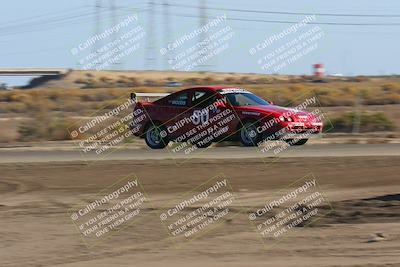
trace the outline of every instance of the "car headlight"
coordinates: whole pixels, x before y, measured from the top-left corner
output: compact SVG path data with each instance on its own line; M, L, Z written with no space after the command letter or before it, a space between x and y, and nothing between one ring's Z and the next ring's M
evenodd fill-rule
M281 116L280 115L279 120L283 122L286 121L290 122L294 121L291 117L287 117Z

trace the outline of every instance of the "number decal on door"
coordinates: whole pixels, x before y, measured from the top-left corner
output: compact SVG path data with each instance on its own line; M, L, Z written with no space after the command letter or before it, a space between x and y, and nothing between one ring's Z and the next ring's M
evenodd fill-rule
M194 125L204 124L208 123L209 119L209 113L208 109L203 109L205 110L194 110L192 117L192 121Z

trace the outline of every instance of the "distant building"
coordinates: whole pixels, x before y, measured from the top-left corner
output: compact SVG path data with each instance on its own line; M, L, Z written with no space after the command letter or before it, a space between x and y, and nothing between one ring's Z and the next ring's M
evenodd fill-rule
M7 83L1 83L0 81L0 90L8 90L8 88L6 84Z

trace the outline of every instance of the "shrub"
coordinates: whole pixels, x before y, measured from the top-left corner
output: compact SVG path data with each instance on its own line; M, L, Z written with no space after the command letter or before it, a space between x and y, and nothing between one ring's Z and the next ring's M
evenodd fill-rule
M348 78L348 81L353 82L364 82L369 80L369 78L364 76L355 76L357 77L352 77Z
M155 80L151 79L146 79L144 82L146 86L148 86L152 87L157 85L157 82Z
M17 102L15 103L10 103L8 104L6 109L11 112L20 113L24 113L28 111L27 105L25 103L21 103Z
M134 77L129 77L131 78L128 78L127 86L134 87L142 85L138 80L138 79Z
M289 88L289 90L295 92L306 91L307 88L303 86L299 85L290 85Z
M226 79L225 77L225 81L224 79L225 84L231 84L235 83L235 79L232 77L227 77Z
M72 122L63 117L55 117L49 116L48 112L36 112L31 119L25 120L18 125L18 135L19 133L18 141L33 141L48 140L52 141L63 140L70 140L71 138L67 128L72 124Z
M380 112L362 112L359 116L360 126L360 132L366 132L387 131L392 131L396 129L395 125L384 113ZM337 117L332 119L331 121L334 127L332 130L334 132L353 132L354 121L359 120L355 117L359 115L355 113L356 112L346 112L341 115Z
M258 78L254 80L254 83L259 84L266 84L270 83L270 79L265 77L261 77L263 78Z
M185 84L190 85L200 85L201 83L201 79L199 78L187 78L189 79L185 79L184 82Z
M104 83L108 83L113 80L107 77L103 76L99 78L100 81Z
M86 84L87 83L87 79L79 78L80 79L76 79L74 82L78 84Z
M212 77L208 76L204 78L202 82L203 84L208 85L215 84L216 82L216 80Z
M254 83L252 79L251 81L251 78L247 76L242 76L242 78L241 76L239 80L238 78L238 82L241 84L250 84Z
M100 84L93 79L87 79L84 87L82 88L96 88L100 87Z

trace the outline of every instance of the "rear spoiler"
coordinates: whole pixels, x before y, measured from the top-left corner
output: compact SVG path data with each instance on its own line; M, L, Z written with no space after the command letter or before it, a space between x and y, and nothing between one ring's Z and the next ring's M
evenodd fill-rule
M168 93L132 93L130 94L131 100L132 100L136 102L137 101L137 97L143 97L147 100L146 101L150 102L150 98L159 98L164 97L170 94Z

